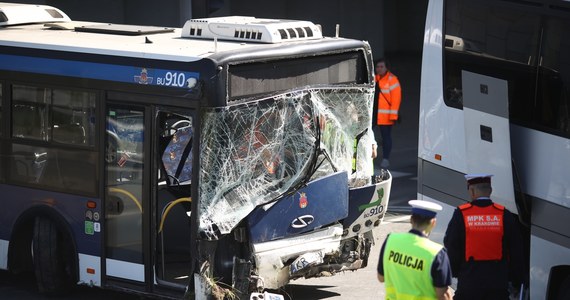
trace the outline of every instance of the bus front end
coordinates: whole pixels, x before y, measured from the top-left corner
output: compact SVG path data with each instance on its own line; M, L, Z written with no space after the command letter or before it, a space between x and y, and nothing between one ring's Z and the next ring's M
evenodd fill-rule
M293 279L330 276L342 271L359 269L366 266L374 240L372 234L374 228L380 225L388 205L392 177L387 170L373 177L372 145L374 137L371 128L373 88L344 87L296 90L248 103L222 108L213 108L204 114L200 152L201 159L199 195L199 221L200 235L212 250L208 263L214 265L210 270L213 274L202 273L195 276L196 290L211 289L211 277L243 294L281 288Z

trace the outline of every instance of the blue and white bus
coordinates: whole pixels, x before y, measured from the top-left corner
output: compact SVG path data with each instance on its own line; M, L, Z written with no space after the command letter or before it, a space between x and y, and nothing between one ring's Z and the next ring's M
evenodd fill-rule
M438 227L433 236L441 242L454 207L466 202L468 197L464 175L470 173L493 173L493 199L518 215L526 236L530 299L570 299L570 177L570 5L569 1L523 0L483 0L479 1L459 0L430 0L426 18L421 77L418 155L418 196L422 199L431 199L444 205L444 214L438 216Z
M0 269L35 275L40 293L58 294L77 284L120 290L166 298L205 297L227 293L248 300L250 294L279 289L291 280L365 268L373 241L372 230L380 225L388 204L391 182L389 171L373 178L371 117L374 90L371 49L367 42L337 37L323 37L319 26L307 21L263 19L239 16L188 20L183 28L172 28L73 21L63 12L51 6L1 3L0 8L0 236Z

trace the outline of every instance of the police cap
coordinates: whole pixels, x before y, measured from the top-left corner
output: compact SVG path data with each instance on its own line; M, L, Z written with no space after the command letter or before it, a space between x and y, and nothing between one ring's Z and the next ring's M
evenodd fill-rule
M442 210L442 206L433 202L431 202L423 200L411 200L407 202L412 206L412 214L415 214L433 218L434 217L436 216L437 212Z
M487 183L491 183L491 177L494 175L490 174L468 174L464 176L467 181L467 186L474 184Z

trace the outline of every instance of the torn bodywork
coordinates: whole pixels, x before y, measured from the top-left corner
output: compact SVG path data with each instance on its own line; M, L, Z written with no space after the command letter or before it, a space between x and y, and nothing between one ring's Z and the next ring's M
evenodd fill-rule
M371 127L373 89L347 86L346 87L303 90L279 95L254 102L221 108L213 108L203 113L202 137L200 143L199 206L199 231L204 243L213 243L217 245L214 255L208 256L213 270L212 275L236 290L238 295L279 288L296 278L331 275L341 271L358 269L366 266L373 239L371 230L380 224L387 208L391 184L390 174L385 170L381 176L373 177L372 145L374 137Z

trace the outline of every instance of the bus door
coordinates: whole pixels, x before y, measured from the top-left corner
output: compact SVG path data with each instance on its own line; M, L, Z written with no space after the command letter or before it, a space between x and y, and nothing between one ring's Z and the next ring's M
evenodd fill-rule
M151 289L150 285L158 285L185 288L189 281L192 268L190 219L191 213L192 146L193 142L193 120L192 113L179 108L173 109L151 106L133 106L109 105L106 112L106 200L106 275L111 279L115 278L138 282Z
M147 214L150 191L148 158L149 147L145 146L145 141L149 140L149 109L143 106L109 104L106 109L105 160L105 250L106 256L104 260L107 279L117 278L145 284L145 261L143 237L144 227L148 222L144 216Z
M512 170L508 99L508 81L474 73L463 70L462 75L464 122L465 126L467 173L482 173L493 174L493 199L515 213L516 211L513 184L513 175Z
M194 136L193 115L191 111L185 111L179 108L173 109L158 107L154 115L155 119L153 126L156 130L155 148L157 171L157 176L154 180L156 220L156 237L154 254L156 282L161 285L186 287L190 279L192 268L192 246L190 224L192 198L191 197L191 183L193 168L193 150Z

